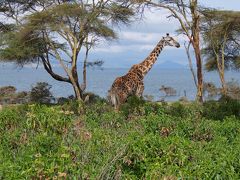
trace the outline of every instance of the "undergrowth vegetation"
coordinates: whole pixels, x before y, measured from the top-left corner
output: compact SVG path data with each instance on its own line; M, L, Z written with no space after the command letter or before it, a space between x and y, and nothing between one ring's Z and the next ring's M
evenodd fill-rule
M81 106L77 102L72 102L59 106L51 106L35 104L4 108L0 113L0 179L44 179L48 178L87 179L186 179L240 179L240 105L239 101L222 100L222 102L206 102L203 106L193 103L184 104L174 103L170 105L145 102L138 99L131 98L117 113L103 100Z

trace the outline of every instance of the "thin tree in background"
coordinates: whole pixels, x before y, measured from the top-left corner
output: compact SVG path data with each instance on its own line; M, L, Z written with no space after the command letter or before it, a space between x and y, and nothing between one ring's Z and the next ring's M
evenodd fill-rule
M200 45L200 9L199 5L198 0L170 0L172 1L166 0L155 1L147 0L132 0L133 3L139 5L144 8L147 7L151 7L156 8L165 9L169 11L171 15L168 17L172 17L175 18L179 21L181 28L181 33L182 33L187 36L188 39L194 50L197 69L197 94L196 98L198 102L203 102L203 80L202 65L202 61Z
M205 48L203 49L203 53L206 58L206 62L205 66L208 71L217 70L221 81L222 89L222 94L226 96L228 88L227 89L227 84L225 81L225 70L228 69L233 68L237 69L240 68L240 51L239 53L240 45L240 12L227 11L209 10L209 9L202 12L203 16L202 21L202 30L205 44Z

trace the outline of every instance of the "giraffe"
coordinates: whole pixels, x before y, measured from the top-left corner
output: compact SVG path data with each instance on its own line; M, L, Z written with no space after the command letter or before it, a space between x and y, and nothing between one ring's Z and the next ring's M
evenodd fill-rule
M139 97L141 97L144 90L144 84L143 80L145 76L151 69L153 65L156 61L163 48L166 46L173 46L179 48L180 44L175 40L167 33L166 36L161 39L153 50L146 59L141 62L141 63L133 65L128 72L124 76L118 77L116 78L108 92L108 96L109 100L116 110L117 109L118 109L120 105L124 103L130 95L135 95Z

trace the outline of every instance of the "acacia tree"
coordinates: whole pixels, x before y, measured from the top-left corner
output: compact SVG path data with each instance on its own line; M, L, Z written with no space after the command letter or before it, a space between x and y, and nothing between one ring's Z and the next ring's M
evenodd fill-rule
M81 52L87 50L86 57L89 52L89 44L94 45L104 39L109 40L115 39L117 37L115 32L112 28L112 25L121 23L128 24L130 17L135 13L125 4L120 1L106 0L100 0L98 1L92 0L29 0L25 1L19 0L4 0L0 5L3 10L1 15L12 19L14 27L9 30L2 32L2 38L0 52L0 59L9 61L13 61L20 65L35 62L41 62L48 73L56 80L70 83L73 87L77 99L82 101L84 87L80 86L78 74L78 59L87 60ZM65 75L59 74L54 71L54 64L57 64L64 69ZM91 38L91 42L87 41Z
M206 62L205 66L208 71L217 70L221 81L222 87L222 94L227 95L227 85L225 81L225 69L234 68L240 68L240 51L239 53L240 45L240 12L226 11L210 10L206 10L202 12L203 16L202 20L202 30L205 44L205 48L203 49L203 53L206 58Z
M132 2L139 5L143 5L144 9L146 7L150 7L161 9L165 9L169 11L171 15L168 17L172 17L177 19L180 24L181 28L181 33L182 33L187 36L188 39L194 50L197 69L197 101L202 102L203 102L203 80L202 65L202 61L200 45L200 8L198 2L198 0L170 0L172 1L166 0L132 0Z

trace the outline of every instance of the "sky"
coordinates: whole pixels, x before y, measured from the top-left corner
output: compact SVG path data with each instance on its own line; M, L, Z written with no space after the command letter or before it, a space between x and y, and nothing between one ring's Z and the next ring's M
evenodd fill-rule
M184 47L184 42L186 41L186 37L176 34L175 30L179 28L179 22L173 19L174 18L169 19L165 18L170 14L166 10L148 11L145 13L145 17L143 21L137 21L130 26L125 27L121 27L118 31L118 40L111 42L104 42L99 44L91 53L90 60L104 60L104 67L109 68L128 68L135 64L139 63L146 58L158 42L166 33L170 33L170 35L180 42L181 48L168 47L164 48L158 59L155 66L161 66L161 64L166 64L170 63L174 65L176 63L187 67L188 62ZM199 0L199 3L204 6L209 7L220 9L240 11L240 0Z

